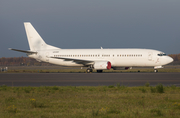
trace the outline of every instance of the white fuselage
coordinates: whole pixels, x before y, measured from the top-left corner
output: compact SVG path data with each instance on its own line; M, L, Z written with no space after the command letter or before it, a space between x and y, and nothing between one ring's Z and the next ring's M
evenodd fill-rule
M165 55L160 56L157 54L164 54L163 52L155 50L149 49L56 49L54 50L48 50L38 51L38 54L29 55L29 57L31 57L37 59L38 61L42 61L47 62L58 65L67 66L78 66L82 67L84 66L83 64L79 64L72 61L64 61L63 59L59 59L51 58L49 57L57 57L70 58L82 60L104 61L108 61L111 62L111 66L114 67L126 67L141 66L145 67L146 66L151 66L153 67L165 65L173 61L174 60L170 57Z
M62 49L46 44L45 42L39 34L35 29L30 22L25 22L24 24L30 49L31 50L22 50L9 48L12 50L17 51L25 53L30 57L35 59L38 61L42 61L47 62L58 65L67 66L72 66L89 67L86 72L92 72L92 68L93 69L97 70L97 72L102 72L102 70L110 69L112 68L116 70L120 67L132 67L136 66L136 67L140 66L143 67L150 66L156 68L154 69L161 68L162 68L162 66L172 62L173 60L172 58L168 56L164 53L160 51L149 49L96 49Z

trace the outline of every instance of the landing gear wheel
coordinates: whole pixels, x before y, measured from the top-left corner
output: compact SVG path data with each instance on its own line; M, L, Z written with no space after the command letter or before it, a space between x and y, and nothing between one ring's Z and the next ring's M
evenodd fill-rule
M91 73L93 70L90 68L89 67L86 71L87 73Z
M156 69L153 71L156 73L159 71Z
M97 73L102 73L104 71L102 70L97 70Z

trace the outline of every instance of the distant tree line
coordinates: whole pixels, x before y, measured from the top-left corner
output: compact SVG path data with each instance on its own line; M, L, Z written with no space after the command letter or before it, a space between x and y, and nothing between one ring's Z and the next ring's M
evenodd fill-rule
M173 65L180 65L180 54L170 54L169 56L173 58L174 60L174 62L170 64Z
M32 58L26 57L11 57L9 58L3 57L1 58L0 59L0 66L49 66L54 65L49 63L43 62L39 62ZM173 65L180 65L180 54L170 54L169 56L173 58L174 60L174 62L170 64Z

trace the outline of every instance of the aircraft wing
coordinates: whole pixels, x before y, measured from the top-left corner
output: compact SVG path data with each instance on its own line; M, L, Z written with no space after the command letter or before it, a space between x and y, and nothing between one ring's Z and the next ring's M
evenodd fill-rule
M37 54L37 52L31 51L22 50L9 48L9 50L12 50L21 52L26 53Z
M86 60L76 59L70 58L56 57L50 57L52 58L59 59L63 59L65 61L72 61L78 64L89 65L93 64L95 62L91 60Z

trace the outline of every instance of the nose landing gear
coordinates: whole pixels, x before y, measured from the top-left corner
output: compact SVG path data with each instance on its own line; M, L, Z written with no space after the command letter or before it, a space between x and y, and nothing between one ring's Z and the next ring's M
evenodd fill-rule
M164 67L162 66L155 66L154 68L154 72L157 73L159 71L156 69L160 69Z
M159 71L156 69L153 71L156 73Z

